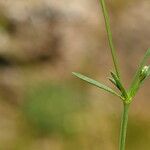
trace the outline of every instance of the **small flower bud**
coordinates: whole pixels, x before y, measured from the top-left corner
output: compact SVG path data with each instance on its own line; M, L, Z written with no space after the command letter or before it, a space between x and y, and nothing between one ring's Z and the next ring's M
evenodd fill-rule
M140 76L140 81L142 81L147 77L149 66L144 66L141 71Z

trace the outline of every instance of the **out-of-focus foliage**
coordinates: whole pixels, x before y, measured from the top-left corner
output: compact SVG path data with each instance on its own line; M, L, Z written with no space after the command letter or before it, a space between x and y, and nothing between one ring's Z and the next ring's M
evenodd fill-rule
M83 92L81 93L76 91L76 90L66 86L59 84L54 85L50 83L45 83L47 84L41 84L35 87L30 87L30 90L27 91L27 95L24 106L24 112L28 119L32 124L33 126L33 131L36 127L40 133L43 134L48 134L55 133L59 134L68 135L72 134L76 132L75 123L74 117L75 113L80 112L78 111L84 110L85 105L85 100ZM88 102L87 100L86 103Z
M97 0L62 0L58 1L52 0L0 0L0 86L0 149L5 150L76 150L95 150L99 149L110 150L116 150L118 147L118 132L120 116L120 104L118 99L109 95L105 95L96 89L77 80L71 74L72 71L81 72L102 81L108 80L104 78L111 68L110 52L107 45L106 35L103 18ZM125 86L129 85L129 80L134 72L137 63L143 55L145 51L150 45L150 32L149 23L150 25L149 12L150 8L149 1L145 0L140 1L132 0L123 1L122 0L107 1L109 9L114 40L119 56L122 70L125 80ZM145 150L149 150L150 131L149 92L149 81L145 87L139 92L133 105L132 110L130 115L132 120L129 125L127 147L131 147L131 149L141 150L142 146Z

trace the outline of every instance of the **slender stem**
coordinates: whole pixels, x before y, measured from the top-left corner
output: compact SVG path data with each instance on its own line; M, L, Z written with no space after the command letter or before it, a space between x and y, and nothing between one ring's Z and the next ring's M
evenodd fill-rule
M113 42L112 34L110 26L110 21L108 13L106 7L105 0L100 0L100 1L102 8L103 13L105 21L105 22L107 33L109 44L111 51L111 53L115 69L117 75L120 80L120 74L119 70L117 57L115 48Z
M126 135L127 131L128 117L129 108L130 104L125 104L124 102L124 108L122 116L121 124L120 137L119 150L125 150Z

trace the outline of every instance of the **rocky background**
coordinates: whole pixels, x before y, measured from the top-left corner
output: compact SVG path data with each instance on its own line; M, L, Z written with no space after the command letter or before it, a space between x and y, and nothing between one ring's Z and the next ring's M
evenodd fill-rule
M98 0L63 0L59 1L51 0L1 0L0 3L0 149L9 150L97 150L101 149L108 150L116 150L118 147L118 139L120 123L121 103L117 98L105 93L82 82L71 75L72 71L81 72L109 85L112 86L107 80L109 73L113 68L102 14ZM134 74L138 64L146 49L150 47L150 13L149 15L150 3L148 0L128 0L124 1L116 0L106 0L111 20L112 31L120 62L121 72L125 82L124 84L128 87ZM147 80L146 84L140 90L132 106L129 121L129 128L127 138L127 149L130 150L149 150L150 144L150 113L149 109L150 103L149 99L150 95L149 91L150 85L150 81Z

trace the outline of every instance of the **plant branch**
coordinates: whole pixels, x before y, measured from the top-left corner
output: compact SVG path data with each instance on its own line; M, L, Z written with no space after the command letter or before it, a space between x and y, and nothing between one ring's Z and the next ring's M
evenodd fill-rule
M126 135L127 131L128 118L129 108L130 104L128 104L124 103L124 108L122 116L121 125L120 133L120 137L119 150L125 150Z
M110 26L110 22L109 19L110 21L109 17L106 7L105 0L100 0L100 1L102 8L103 13L105 21L105 22L107 33L109 44L111 51L111 53L115 69L116 73L116 74L120 80L120 74L119 70L117 57L115 48L113 42L112 34Z
M130 87L129 91L130 93L130 97L132 97L136 94L139 84L138 86L139 82L139 79L140 73L142 70L142 69L147 61L148 59L149 57L150 59L150 47L146 52L141 62L140 63L135 75Z

